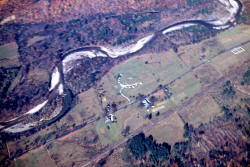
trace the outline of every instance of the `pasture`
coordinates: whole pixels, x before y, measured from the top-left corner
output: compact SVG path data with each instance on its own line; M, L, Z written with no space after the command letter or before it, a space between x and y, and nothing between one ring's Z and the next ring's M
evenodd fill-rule
M128 103L127 99L121 96L120 91L121 87L118 82L118 75L122 74L120 78L120 83L125 84L130 84L143 83L139 84L133 88L123 88L122 93L132 101L140 94L146 95L154 90L161 84L165 84L169 82L179 75L185 72L187 68L183 62L178 58L174 52L168 51L169 52L164 52L157 54L147 54L134 57L128 60L123 63L116 66L102 79L97 89L100 90L102 89L103 95L107 100L109 102L115 102L118 104L123 104L123 105Z
M152 135L157 142L159 143L166 142L172 145L177 142L182 141L184 140L183 136L184 132L184 124L181 119L176 112L166 119L162 121L155 126L151 129L145 132L145 133L147 136Z
M32 152L27 156L21 157L16 160L13 165L15 167L31 167L29 166L36 167L56 167L56 165L54 161L51 158L46 150L46 148L42 148L42 149L37 150L39 151Z
M93 119L101 115L106 105L114 102L118 108L129 103L120 93L121 86L118 82L118 77L121 73L120 79L120 83L125 84L132 84L140 82L143 83L132 88L125 88L122 93L132 101L141 94L146 95L153 91L160 85L164 85L203 61L210 57L215 55L224 50L238 45L242 42L249 40L249 28L244 26L238 26L234 28L221 33L216 37L202 42L198 44L181 47L178 54L171 51L164 52L156 54L146 54L133 57L122 63L114 67L99 81L95 87L78 95L78 100L76 106L60 121L47 129L50 131L61 128L65 125L80 124L87 120ZM240 54L235 54L229 51L215 58L205 65L202 66L178 80L168 87L173 94L169 100L165 98L164 92L160 91L153 95L158 99L155 103L153 108L147 109L138 106L138 103L116 113L117 119L117 123L105 124L105 118L98 121L93 125L90 125L59 140L54 141L48 150L51 153L52 161L47 163L56 163L60 166L69 166L73 164L79 165L89 160L107 145L111 145L123 138L121 132L126 126L130 126L130 133L152 121L145 118L148 113L152 113L154 119L157 112L163 113L180 104L197 93L203 88L211 84L233 68L239 66L249 59L250 47L250 43L240 46L246 50ZM171 144L183 140L183 131L184 122L187 122L195 127L208 122L221 114L220 108L210 95L206 95L193 102L182 110L169 116L168 118L162 121L152 129L149 130L145 133L148 135L152 134L158 142L167 142ZM9 146L12 153L16 152L16 148L24 148L26 144L32 145L38 136L44 136L48 133L45 129L29 138L29 142L25 137L16 144L9 142ZM16 161L16 166L24 166L31 163L39 157L48 157L47 151L44 148L24 158ZM204 60L199 58L204 55ZM49 164L46 166L54 166Z
M240 46L245 49L245 51L241 53L237 54L234 54L231 50L217 57L211 61L212 64L216 70L222 74L228 73L227 72L231 69L240 65L244 62L248 60L249 60L250 47L250 43L247 43L247 44ZM250 40L250 37L249 38Z
M138 107L137 105L133 105L129 107L128 108L117 112L116 115L117 116L119 125L121 130L125 128L127 126L129 126L131 130L134 130L141 126L148 121L143 118L145 118L145 114L146 110L144 107Z
M64 122L68 124L74 124L78 125L86 121L92 120L102 114L103 110L100 104L99 103L97 96L94 89L92 88L87 91L79 94L78 97L77 103L69 112L66 116L62 118L61 122Z
M217 55L221 52L225 50L231 49L235 47L236 47L242 43L250 40L250 27L245 25L239 25L237 26L232 28L226 31L220 33L215 37L205 40L199 43L185 46L181 46L179 49L178 56L188 67L191 67L196 65L202 63L202 61L206 60L213 56ZM234 60L230 61L233 62Z
M118 123L114 122L113 123L105 124L105 118L103 118L95 123L95 125L96 131L99 137L100 141L103 146L106 146L114 143L115 142L120 141L118 140L122 138L121 133L121 131Z
M201 90L201 85L198 80L194 77L192 73L189 73L179 80L177 80L174 84L170 86L170 92L174 93L170 99L175 105L178 105L185 100L191 97L197 93Z
M246 25L239 25L237 26L232 28L217 35L216 38L224 47L226 49L228 49L236 46L236 45L244 42L250 40L250 27Z
M204 124L210 122L208 121L213 121L211 120L215 119L213 118L222 114L221 109L218 105L213 99L212 97L208 95L204 95L197 100L193 102L189 105L185 107L185 109L179 112L179 113L184 120L190 124L191 124L196 128L202 123Z
M128 103L126 99L121 96L119 92L120 91L120 87L117 82L117 76L113 76L112 73L109 72L102 78L100 82L97 83L96 90L98 97L102 107L103 107L104 109L107 104L112 104L114 101L117 105L118 106L122 106Z
M217 80L221 77L223 76L216 70L214 66L213 67L210 63L205 65L204 65L200 67L199 68L194 70L194 74L195 78L199 81L203 88L204 87L205 87L209 85L213 82Z
M16 43L14 42L13 42L3 45L0 46L0 60L3 59L9 59L13 57L18 55L17 51L18 47Z
M103 148L93 125L89 125L89 126L83 128L77 131L76 132L59 139L47 145L48 152L50 153L52 159L56 162L57 166L66 166L64 167L73 166L79 166L82 164L86 163L100 152Z
M180 47L177 55L185 64L187 66L190 68L195 66L201 63L211 57L215 55L220 51L220 47L218 42L216 40L212 39L208 39L199 43L190 45L182 46Z
M14 42L12 42L4 45L2 45L0 47L0 67L19 66L17 65L19 65L18 54L18 47L16 43Z
M41 41L49 37L47 36L35 36L32 38L28 39L27 43L27 47L28 47L39 41Z

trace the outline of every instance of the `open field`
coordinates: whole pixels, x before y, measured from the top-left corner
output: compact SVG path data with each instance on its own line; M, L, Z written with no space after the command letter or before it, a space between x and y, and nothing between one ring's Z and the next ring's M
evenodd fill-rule
M120 92L120 87L117 82L117 76L113 76L112 73L107 73L101 80L97 85L96 92L98 92L99 100L100 101L103 108L105 108L107 104L111 104L112 102L116 102L116 104L120 106L124 105L128 103L126 99L120 95L119 90Z
M49 82L50 78L50 76L48 75L50 75L48 71L40 68L38 67L33 68L35 69L30 70L27 76L28 83L29 82L34 82L36 81L37 83L42 82Z
M126 99L122 97L119 97L120 86L117 82L117 77L122 73L121 80L121 84L126 84L143 83L140 85L138 85L134 88L126 88L121 92L131 100L135 100L135 97L139 95L139 93L144 95L148 94L153 90L157 88L160 84L164 84L174 79L178 75L182 74L183 72L187 70L186 66L182 62L176 55L174 52L170 51L169 52L165 52L153 55L154 54L148 54L134 57L115 67L103 78L101 82L103 86L101 87L105 90L104 95L108 101L118 101L124 100L126 104Z
M237 54L235 54L230 51L229 51L218 57L216 57L213 61L212 59L212 64L218 72L222 73L223 74L227 72L232 68L237 66L243 63L244 61L249 60L250 47L250 43L248 43L242 46L241 47L246 50L245 51L241 53ZM250 37L249 38L250 40Z
M76 133L72 135L69 135L63 138L64 139L57 140L47 145L47 148L50 154L52 159L56 162L57 166L63 167L64 166L66 167L74 165L78 166L83 163L85 163L89 160L94 156L98 154L102 148L101 144L95 131L94 127L91 125L80 130Z
M217 36L210 39L205 40L200 43L194 44L192 45L182 46L179 48L178 57L189 67L190 67L194 66L211 57L216 55L220 52L224 50L229 49L249 40L250 40L250 30L249 26L241 25L237 25L239 26L234 27L229 30L219 33Z
M226 31L220 33L215 37L210 40L208 44L210 43L214 46L210 46L209 48L207 48L209 55L213 56L224 50L226 50L235 47L240 44L249 40L250 40L250 27L246 25L239 25L237 26L232 28Z
M204 124L210 122L208 121L212 121L214 118L215 117L221 115L222 113L221 109L211 96L202 96L201 98L195 101L188 106L183 110L179 112L179 113L186 123L187 122L192 125L196 128L202 123Z
M191 97L196 93L197 93L201 90L201 86L197 79L196 80L192 73L185 75L184 77L179 80L177 80L174 84L170 86L170 92L174 93L173 94L172 98L171 96L171 101L176 105L180 104L182 102L187 99Z
M219 44L216 40L212 39L208 39L199 43L191 45L183 46L180 47L178 51L178 56L185 64L187 66L190 68L201 63L203 61L213 56L219 52L220 47L218 47L218 43ZM209 48L213 47L212 48L212 49Z
M124 92L129 96L137 96L139 91L142 94L146 94L150 93L150 90L154 90L159 84L163 84L168 82L172 80L178 75L182 73L187 69L186 67L176 55L174 52L168 51L170 52L165 52L153 55L144 55L139 57L135 57L130 59L126 62L114 68L112 71L114 75L122 74L125 76L122 78L131 78L135 80L131 83L136 82L142 82L142 86L138 86L138 88L132 89L126 89ZM124 82L128 81L126 80L122 81Z
M153 113L157 113L158 112L162 113L165 112L171 108L176 106L178 105L187 99L193 96L201 90L201 85L197 79L192 75L194 74L188 74L182 78L178 80L168 87L169 91L174 94L172 94L171 98L167 99L166 96L163 91L160 91L152 95L153 96L157 99L154 105L149 111ZM154 118L155 118L154 114L153 117Z
M18 47L16 43L15 42L11 42L13 43L10 43L0 46L0 60L3 59L11 59L13 57L18 55L17 51Z
M27 44L28 42L27 47L32 45L37 42L40 41L44 40L44 39L49 37L47 36L34 36L34 37L28 40L27 42Z
M39 150L33 153L32 153L28 156L22 157L14 161L13 167L31 167L29 166L36 167L56 167L56 165L54 161L51 158L45 148L43 148Z
M118 120L119 127L115 124L111 124L110 129L108 130L103 120L98 121L96 125L97 132L99 135L103 145L111 144L113 142L118 140L121 136L121 130L128 126L129 126L131 131L135 130L150 122L145 116L150 113L162 112L166 111L172 107L177 105L186 99L191 97L201 89L201 85L195 78L191 73L173 84L170 88L170 91L174 93L170 100L164 98L164 94L155 93L155 95L158 100L154 107L148 110L143 107L139 107L138 105L133 105L127 108L116 113ZM175 77L181 73L174 72L174 65L170 65L166 64L164 72L170 69L172 70L171 76L160 72L159 73L155 72L155 75L168 75L163 77L160 82L166 83L175 78ZM142 61L138 61L142 64L136 65L136 69L143 65L143 62L147 61L143 55L140 60L145 59ZM173 58L174 57L169 56L169 60L173 59L173 61L177 60L178 65L183 66L177 57ZM130 73L130 74L137 77L140 77L139 72L134 74L133 74L131 69ZM154 70L152 65L150 71L160 71L158 66ZM156 87L147 89L148 93L156 89ZM136 61L128 64L130 66L135 65ZM120 70L123 68L125 72L125 68L126 62L123 67L118 69ZM146 83L148 79L141 77ZM182 68L180 67L182 73L184 66ZM119 73L118 71L114 76L118 75ZM138 93L142 92L135 89ZM147 74L148 76L150 72L148 70ZM156 116L153 114L153 118ZM127 69L133 68L131 67ZM145 62L144 65L145 67Z
M126 126L129 126L132 131L136 129L146 123L148 123L148 121L144 119L145 117L146 109L143 107L138 107L137 105L133 105L123 110L117 112L116 115L117 116L119 125L121 130L124 129L125 129Z
M191 148L192 155L199 157L204 155L208 156L211 150L226 149L232 149L234 151L240 148L246 149L248 147L242 143L242 140L247 143L247 139L244 133L240 132L242 128L235 126L235 121L239 126L239 119L231 119L225 121L225 116L220 118L212 121L205 125L204 124L198 128L194 130L189 138L192 145ZM163 140L160 142L167 142L172 145L176 142L185 140L182 138L183 134L177 135L183 139L177 140L176 134L180 131L184 132L183 127L179 130L176 126L179 122L183 123L177 113L182 113L185 108L181 108L183 109L179 110L165 119L161 120L159 123L154 126L149 130L143 131L147 136L152 134L158 143L161 139ZM187 108L191 108L188 106L192 106L194 110L200 108L204 107L206 109L216 110L216 108L211 108L211 106L202 105L208 101L208 105L212 105L218 106L216 103L211 101L212 98L208 95L212 92L221 92L221 86L229 79L234 81L235 77L242 76L239 72L247 68L246 64L244 64L243 68L239 68L237 71L233 70L231 74L228 75L223 79L216 83L216 84L199 96L192 103L188 103ZM108 159L106 163L111 164L124 160L118 153L125 149L120 147L114 150L115 155L111 154ZM243 104L242 107L236 107L236 110L242 109L246 111L235 111L233 113L238 115L233 118L236 118L240 115L244 115L243 119L247 120L247 108L245 104ZM239 96L240 98L234 99L236 103L232 103L231 106L237 106L237 103L239 103L241 98L247 98L243 96ZM174 119L172 124L174 127L172 127L166 123L171 123L170 118ZM232 146L228 147L228 143L232 143ZM174 135L172 143L170 138ZM238 158L239 151L235 153ZM167 130L172 129L172 131L166 132ZM164 135L167 139L163 139ZM246 127L248 125L246 121ZM133 161L135 165L136 161ZM125 160L125 162L130 162L128 161ZM196 104L196 100L198 101ZM204 101L201 103L199 102Z
M138 107L138 103L130 106L126 109L118 111L116 114L119 122L110 124L108 129L104 118L98 121L94 125L89 125L62 139L52 142L49 151L53 160L60 166L69 166L73 164L81 164L86 162L99 152L103 147L117 142L123 138L121 132L126 126L130 126L131 133L143 125L151 122L151 120L145 119L145 115L151 112L153 113L153 120L158 111L162 113L186 100L194 95L206 86L211 84L216 80L224 75L233 67L240 66L244 61L249 59L249 53L250 45L246 44L242 46L246 51L236 55L229 51L215 58L211 62L196 69L175 82L168 88L173 94L170 99L165 99L162 91L154 94L158 100L155 104L154 108L147 109ZM54 138L54 136L50 137L46 136L50 132L63 129L66 130L73 127L74 122L77 126L85 120L95 118L101 114L106 104L114 102L120 107L127 103L125 99L119 95L119 86L117 82L117 78L118 74L122 73L121 82L131 84L138 82L144 83L133 89L124 89L124 94L128 95L133 101L139 93L144 94L148 94L161 84L167 83L188 70L192 65L185 62L185 60L179 57L174 53L170 51L157 55L142 55L138 57L134 57L115 67L97 84L96 89L92 89L78 96L79 100L76 106L59 121L53 125L42 130L36 134L29 137L24 137L17 141L8 143L11 154L16 152L19 149L26 150L25 145L35 145L37 137L42 144L44 138ZM163 124L148 133L154 133L156 139L160 141L167 141L171 143L182 140L183 124L181 117L186 122L192 124L196 127L203 123L207 123L220 113L220 109L210 96L206 96L190 104L184 111L180 112L181 118L176 114L169 116ZM101 91L102 97L95 93ZM119 104L119 100L124 102ZM211 51L214 48L210 46ZM216 45L214 50L218 49ZM239 46L239 43L234 44Z
M106 105L107 104L113 102L117 103L118 98L120 100L117 104L126 104L126 99L122 100L122 96L118 97L120 88L117 82L119 74L123 74L120 79L122 84L132 84L138 82L142 82L142 84L132 89L123 89L123 94L132 100L140 94L148 94L157 88L161 84L165 84L174 79L178 76L194 66L204 62L200 60L200 56L205 55L205 60L215 55L221 51L220 42L216 39L210 39L197 44L193 47L187 45L183 50L183 54L177 56L175 53L171 52L162 53L157 55L143 55L136 57L134 57L115 67L102 79L101 84L103 98L101 98L102 103ZM157 112L162 113L173 107L178 105L189 98L193 96L206 86L210 84L223 75L219 71L213 64L209 63L194 70L193 74L189 73L169 86L169 90L173 94L171 98L167 100L164 96L164 93L159 94L158 92L154 95L157 99L154 108L147 109L136 106L120 111L116 113L118 119L119 129L113 127L109 130L112 134L107 133L107 129L105 127L104 120L99 122L97 125L98 134L102 136L104 145L110 142L118 140L119 137L114 137L121 133L121 130L128 126L130 127L132 131L140 127L148 121L144 117L151 112L154 119ZM207 112L202 110L194 110L198 113L192 113L190 109L185 112L186 121L197 126L201 123L206 123L220 113L220 109L210 97L204 101L201 101L199 106L204 105L204 110L211 110L211 112ZM243 61L232 61L238 66ZM223 62L222 60L218 60L216 58L211 62ZM187 49L188 47L193 48L191 51ZM209 104L203 104L208 100Z
M148 135L152 135L159 143L166 142L172 145L177 142L182 141L184 140L183 136L184 130L184 124L181 119L176 112L169 117L155 126L155 127L151 129L144 134Z
M103 112L98 100L94 89L92 87L91 89L78 95L78 99L77 103L69 112L61 121L62 122L78 125L88 120L91 120L101 115L102 111Z
M210 64L205 64L207 65L204 65L199 68L194 70L194 72L193 72L196 79L199 80L199 81L202 86L202 87L206 87L207 86L214 81L218 79L223 76L215 69L215 67Z
M21 77L22 70L21 69L18 73L18 74L14 80L12 82L10 86L8 91L10 91L14 89L18 83Z
M246 41L250 40L250 27L246 25L238 25L238 26L231 28L231 29L221 33L216 36L216 38L222 45L223 43L224 48L227 49L235 46L236 45Z
M113 123L105 124L105 118L103 118L95 123L96 127L96 131L103 146L109 145L114 143L115 142L119 141L122 137L120 128L118 123Z
M11 42L13 43L10 43L3 45L0 46L0 67L4 67L15 66L19 65L18 54L18 47L16 43L15 42Z
M156 113L158 112L161 113L166 111L175 106L175 105L172 100L168 99L167 99L166 95L163 90L161 90L157 92L152 95L153 96L157 99L156 100L154 103L154 107L150 108L150 110L149 111L153 113L153 118L154 118Z
M16 153L24 152L25 151L31 147L33 147L37 144L44 144L45 141L56 137L51 133L52 129L46 128L40 131L40 132L35 134L28 137L25 136L20 139L17 141L9 141L8 144L10 155L11 157L15 156ZM52 126L51 128L53 128Z
M174 54L163 54L160 56L145 55L138 57L134 57L112 69L112 74L108 74L109 78L115 82L115 77L123 73L121 83L131 84L137 82L142 82L143 84L133 89L124 89L124 94L131 98L138 95L138 93L147 94L153 90L156 89L157 85L166 83L187 70L187 66L190 68L195 65L202 63L204 60L200 60L200 56L205 55L205 60L217 54L224 49L229 49L230 46L220 47L220 45L224 45L216 38L214 38L195 45L194 49L190 52L184 53L188 56L184 57L179 55L178 57ZM224 54L212 60L212 64L209 63L194 70L193 74L189 73L169 86L169 89L173 94L170 99L164 99L164 93L157 92L153 95L158 99L155 103L155 107L148 110L135 107L128 107L132 109L127 109L117 112L118 121L121 128L126 126L135 127L134 130L139 127L146 123L144 116L149 113L164 112L173 107L178 105L187 99L193 96L201 90L225 74L215 67L213 62L218 63L222 62L227 65L229 71L230 63L238 67L243 61L247 60L247 56L243 56L234 61L227 61L227 59L235 55L231 55L224 58ZM188 122L196 127L201 123L206 123L222 113L219 107L209 95L209 97L205 97L192 104L184 111L181 114L185 121ZM116 86L112 91L120 89ZM232 54L229 50L225 55ZM247 55L247 46L243 46L246 50ZM109 89L113 88L110 84ZM110 92L107 88L106 93ZM235 42L235 46L239 45ZM178 68L179 72L175 72ZM155 118L155 114L153 114L153 118ZM135 125L137 121L138 126ZM222 67L224 65L218 65Z

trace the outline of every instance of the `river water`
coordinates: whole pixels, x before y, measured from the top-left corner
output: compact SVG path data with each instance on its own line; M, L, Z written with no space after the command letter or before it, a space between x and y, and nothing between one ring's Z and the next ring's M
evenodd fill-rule
M229 28L236 24L236 21L241 12L242 6L241 2L238 0L218 0L224 4L229 13L228 15L217 20L189 20L175 23L161 30L154 33L148 35L140 39L136 42L126 46L120 46L111 48L103 47L105 46L84 47L77 49L71 51L65 54L60 67L55 67L51 76L51 83L50 92L57 91L58 94L61 95L63 94L63 82L62 78L74 67L74 62L85 57L93 58L96 57L106 57L115 58L137 52L144 48L144 46L153 40L156 35L160 33L164 35L171 32L183 29L184 28L196 25L202 25L207 27L211 29L219 29L221 30ZM19 119L13 119L12 121L1 123L4 127L1 127L0 131L15 133L13 129L17 127L19 133L22 132L21 127L18 127L18 123L24 127L22 131L27 131L27 127L23 126ZM33 114L41 110L41 104L37 105L39 106L35 106L26 113ZM57 120L56 115L53 119L53 122ZM61 66L62 70L58 70ZM39 110L36 109L39 108Z

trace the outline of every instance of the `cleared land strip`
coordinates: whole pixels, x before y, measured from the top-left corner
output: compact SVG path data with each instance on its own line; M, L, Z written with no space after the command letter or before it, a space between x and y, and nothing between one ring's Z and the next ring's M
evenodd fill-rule
M189 105L191 103L196 100L202 96L210 90L215 87L221 83L222 83L237 75L243 71L249 63L250 62L249 60L246 62L238 68L237 68L232 71L227 75L223 77L222 77L210 85L205 88L200 92L196 94L192 97L180 104L180 105L173 108L164 113L158 118L154 120L149 124L139 129L132 134L131 134L120 142L108 148L107 149L106 151L101 154L98 155L91 160L87 163L81 166L81 167L85 167L104 157L110 153L111 151L120 146L136 135L149 129L156 125L160 122L166 119L173 114L178 111Z
M178 76L176 78L162 86L165 87L166 87L172 84L176 81L182 78L188 74L192 72L199 67L211 62L211 60L212 60L217 57L221 55L226 52L230 51L235 48L246 44L250 42L250 40L246 41L230 48L222 51L217 54L218 55L213 56L199 64L189 69L189 70ZM45 144L48 144L58 139L59 138L61 138L84 127L94 123L105 117L106 116L100 116L102 117L97 117L97 118L90 121L86 122L78 127L60 136L55 139L51 139L46 142ZM113 112L114 113L127 108L128 107L137 103L141 101L142 100L136 100L132 102L131 103L124 106ZM24 154L26 154L33 150L38 148L42 146L36 146L38 147L34 147L15 157L10 158L12 159L17 158L23 155ZM149 97L155 93L162 89L163 88L157 88L148 95L145 97ZM161 115L164 116L164 114ZM141 132L140 130L139 134Z

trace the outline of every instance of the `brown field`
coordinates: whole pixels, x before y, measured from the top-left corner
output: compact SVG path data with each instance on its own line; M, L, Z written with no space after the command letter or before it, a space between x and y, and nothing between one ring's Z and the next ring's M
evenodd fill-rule
M237 44L241 44L239 43L247 41L250 39L250 29L249 25L239 25L227 31L223 32L216 36L216 38L220 44L221 43L224 47L224 48L228 49L237 45Z
M8 142L10 153L11 156L15 155L18 149L22 149L23 151L27 149L31 148L37 145L37 144L41 144L42 140L41 139L37 142L34 141L38 138L44 138L51 139L55 138L55 134L53 134L48 138L46 137L49 133L54 132L63 131L67 129L73 125L73 124L78 125L88 120L96 118L101 112L102 111L100 106L98 105L98 101L95 95L94 90L95 89L91 89L87 92L83 93L79 95L79 103L68 113L59 121L48 127L39 131L39 132L32 135L28 137L25 137L25 136L20 139L16 141L12 141ZM80 130L77 131L72 134L78 134ZM68 135L64 137L66 138Z
M121 96L119 92L120 88L118 84L117 85L117 80L110 72L104 76L101 80L101 81L97 83L97 86L96 91L99 97L99 101L100 101L103 108L109 103L110 105L113 101L114 102L118 105L116 106L121 106L127 104L127 100Z
M174 113L166 119L162 121L158 124L148 131L144 132L147 136L151 134L156 140L158 143L166 142L172 145L177 142L179 141L183 141L184 140L183 136L184 130L184 124L180 117L179 117L177 113Z
M18 74L14 80L12 82L9 88L9 91L12 91L17 85L18 84L21 77L22 70L21 69L18 73Z
M68 136L62 140L58 141L60 140L55 141L47 146L47 147L52 159L55 161L57 166L61 167L65 166L66 167L74 165L79 166L87 162L95 156L101 151L102 147L97 135L93 126L89 126L87 127L82 129L77 133L73 135Z
M14 42L13 42L0 46L0 53L1 57L0 55L0 60L3 59L11 59L11 58L16 56L18 55L17 51L18 47L16 43Z
M170 109L170 108L175 106L175 105L171 99L167 99L165 94L163 90L161 90L152 95L153 96L156 98L156 102L154 103L154 107L153 107L148 111L150 111L153 113L153 117L155 113L160 112L160 113L165 112Z
M28 149L35 146L35 145L39 143L35 143L35 138L36 140L39 136L42 137L44 136L55 129L52 128L56 128L53 126L46 128L40 131L38 132L40 133L35 133L35 134L28 137L24 136L20 139L16 141L9 141L8 144L9 149L11 157L16 153L18 149L20 149L24 151L26 150L26 146L27 148ZM51 136L51 138L55 138L55 136Z
M29 152L29 153L25 154L19 158L14 165L17 166L21 166L28 167L32 165L29 165L36 162L35 161L40 163L36 163L38 167L42 166L46 166L46 164L50 162L48 155L40 155L47 148L52 161L56 162L57 167L64 166L71 166L74 161L78 161L74 163L79 165L85 163L99 152L103 148L99 140L96 132L92 125L88 125L88 126L78 130L63 137L55 140L43 146ZM56 126L60 127L59 123L54 126L52 126L37 133L28 137L22 137L20 140L8 143L9 148L11 156L13 156L15 152L19 149L25 150L25 145L30 145L31 147L35 146L35 139L39 136L43 136L54 130ZM42 164L43 160L38 160L38 154L41 159L43 157L49 161ZM55 165L47 165L52 167ZM68 154L71 153L71 155Z
M145 110L147 109L140 108L142 109L137 109L130 107L129 109L122 111L124 112L120 112L116 115L120 118L119 120L121 128L123 129L127 126L129 126L131 130L132 131L136 130L144 124L148 123L147 119L146 121L144 116L146 111ZM128 113L125 113L126 112Z
M215 119L213 118L222 114L222 112L220 108L216 103L211 96L202 96L202 97L192 103L185 108L185 110L180 112L181 117L188 123L193 125L196 129L202 122L204 124L209 122Z
M36 81L39 82L47 82L45 81L49 82L50 78L49 78L50 76L48 75L50 75L48 71L47 70L36 67L36 68L33 69L29 71L27 78L28 82Z
M177 105L184 101L185 100L191 97L197 93L201 90L201 85L197 79L196 79L192 73L189 73L179 80L177 80L174 84L170 86L170 90L173 94L171 98L170 99L173 103Z
M19 65L18 54L18 47L16 43L14 42L13 42L3 45L0 46L0 67L4 67L17 66Z
M49 36L34 36L33 38L29 39L27 43L28 43L27 46L27 47L32 45L37 42L42 40L48 37Z
M16 167L28 167L32 166L37 167L56 167L56 165L54 161L51 158L49 154L46 149L47 148L41 148L41 149L30 152L27 156L21 157L19 158L15 161L13 166Z
M75 123L77 125L95 118L101 115L103 110L99 103L97 96L94 89L92 87L91 89L78 95L78 99L77 103L62 120L61 122L69 123L71 124Z
M235 54L229 51L230 52L224 53L224 54L220 56L215 58L212 62L212 64L215 68L218 71L222 74L228 73L227 72L231 69L236 67L243 63L245 61L249 60L250 44L250 43L246 44L241 47L244 48L246 51L239 54Z
M223 76L210 64L205 64L207 65L202 66L194 71L194 75L196 79L198 79L201 84L203 88L207 86L213 82L214 81L218 79Z
M181 46L178 51L178 56L189 68L196 65L201 63L203 61L199 59L201 56L205 56L204 60L214 55L209 50L210 47L214 47L218 44L217 43L216 41L212 39L207 39L209 40L205 40L200 43L194 44L193 45Z
M125 148L121 147L122 148L115 149L113 153L109 156L108 157L107 159L106 157L106 163L102 166L105 167L127 167L131 165L127 163L123 160L124 156L125 152L124 154Z

